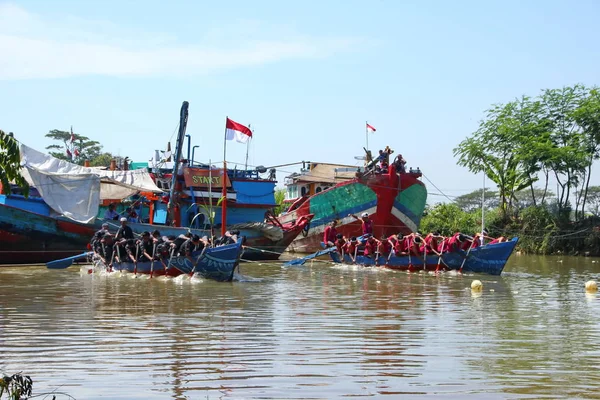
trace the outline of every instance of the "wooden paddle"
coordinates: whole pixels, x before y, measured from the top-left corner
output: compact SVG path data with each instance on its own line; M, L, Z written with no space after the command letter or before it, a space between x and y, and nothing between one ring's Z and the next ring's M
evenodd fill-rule
M328 254L334 251L337 251L337 247L333 246L317 252L308 256L306 256L302 258L291 260L283 264L283 266L291 266L302 265L307 261L313 259L322 255Z
M197 258L189 275L191 279L191 277L193 277L195 270L200 259L201 259L205 252L208 247L209 246L205 245L202 250L200 255Z
M65 269L72 265L74 261L83 258L87 257L89 255L93 254L93 252L84 252L84 253L62 259L51 261L47 263L46 264L47 268L52 269Z
M462 273L462 270L467 259L468 258L474 243L475 239L473 238L465 257L458 271L460 273Z

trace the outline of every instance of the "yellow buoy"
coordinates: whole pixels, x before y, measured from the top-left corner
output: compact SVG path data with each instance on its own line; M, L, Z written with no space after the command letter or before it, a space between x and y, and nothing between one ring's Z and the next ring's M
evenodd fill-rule
M591 280L585 283L585 288L587 292L596 292L598 289L597 283L595 281Z
M483 287L482 282L479 280L473 280L471 284L471 289L475 291L481 291Z

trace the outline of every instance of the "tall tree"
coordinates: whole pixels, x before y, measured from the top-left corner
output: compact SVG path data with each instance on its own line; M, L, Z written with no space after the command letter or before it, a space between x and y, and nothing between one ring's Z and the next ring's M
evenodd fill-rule
M587 149L587 168L585 182L583 185L582 194L581 217L583 218L588 193L593 161L600 158L600 93L597 87L588 90L587 94L583 99L575 110L573 111L572 116L581 129L584 141L584 145Z
M537 179L534 175L530 164L524 164L523 159L515 149L519 146L520 137L525 129L522 125L521 119L516 117L520 109L528 106L528 98L502 105L496 105L487 111L487 119L481 122L477 131L470 137L461 142L454 150L454 155L459 157L458 164L466 167L473 173L485 172L486 176L497 184L500 201L500 206L505 217L511 205L514 193L530 186Z
M482 196L484 200L485 200L484 205L485 209L492 209L498 207L498 193L487 188L486 187L484 197L482 195L483 189L479 189L461 196L456 197L454 200L457 206L462 210L466 212L470 212L481 209L482 205Z
M545 89L540 96L543 118L548 124L550 132L550 140L553 146L548 155L548 163L555 177L560 188L557 198L558 210L566 219L570 213L570 199L571 189L575 190L581 178L586 172L586 166L588 160L586 142L574 117L575 112L585 95L585 88L581 85L576 85L572 87L564 87L560 89Z
M2 185L4 193L11 193L11 182L13 182L21 188L24 195L28 197L29 189L29 185L21 175L20 172L20 153L18 143L11 134L6 134L0 129L0 181Z
M62 142L62 144L54 144L46 147L47 150L52 150L48 153L56 158L69 161L82 166L86 160L92 160L100 156L101 154L102 147L99 142L92 140L85 136L65 131L61 131L55 129L50 131L45 136L57 141Z

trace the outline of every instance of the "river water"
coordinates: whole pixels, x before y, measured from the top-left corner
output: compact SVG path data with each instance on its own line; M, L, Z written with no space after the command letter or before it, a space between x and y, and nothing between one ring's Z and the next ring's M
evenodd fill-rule
M222 283L185 278L134 278L131 274L89 275L85 267L74 266L66 270L48 270L43 267L0 268L0 372L10 375L21 371L33 378L35 394L53 391L67 393L77 399L276 399L391 398L503 399L600 398L600 297L585 292L584 283L591 278L600 281L600 260L588 258L512 256L502 276L412 273L347 266L336 267L320 262L299 267L281 268L281 263L243 264L238 282ZM475 278L483 282L481 294L472 293L469 286Z

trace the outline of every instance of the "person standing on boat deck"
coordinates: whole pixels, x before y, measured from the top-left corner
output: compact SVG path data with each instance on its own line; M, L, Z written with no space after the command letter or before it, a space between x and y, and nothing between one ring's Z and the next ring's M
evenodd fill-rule
M337 220L334 220L330 222L330 224L325 228L324 232L323 241L326 247L330 247L333 246L336 241L337 237L337 232L336 228L337 224Z
M132 230L127 224L127 218L125 217L120 218L121 226L117 231L116 236L116 240L120 241L123 239L134 239L133 231Z
M369 217L369 213L365 212L361 214L361 218L359 219L356 215L352 214L347 215L352 217L356 220L360 220L362 224L362 235L371 234L373 234L373 223L371 219Z
M104 215L104 219L113 220L117 220L119 219L119 215L115 210L115 205L114 203L110 203Z

